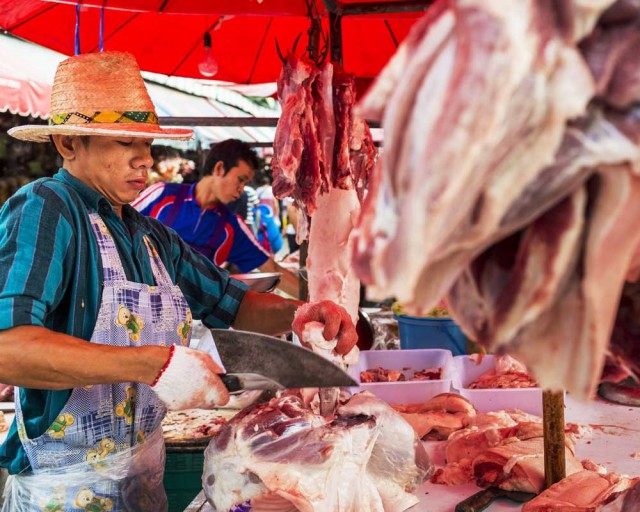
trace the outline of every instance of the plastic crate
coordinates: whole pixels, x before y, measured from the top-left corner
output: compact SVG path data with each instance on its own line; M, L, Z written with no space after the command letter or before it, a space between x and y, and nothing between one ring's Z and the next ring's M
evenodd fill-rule
M445 349L451 351L453 355L459 355L466 354L467 342L465 335L457 324L450 318L415 317L403 315L399 315L395 317L397 319L400 339L400 347L403 349Z
M519 409L527 413L542 416L543 412L542 399L542 391L541 387L525 388L475 389L468 388L468 386L484 373L495 368L495 356L488 354L483 356L479 363L469 356L457 356L453 358L453 372L452 385L461 395L469 400L480 413L509 409Z
M169 508L169 512L183 512L187 507L200 492L202 489L202 477L204 462L204 446L202 452L173 452L167 451L166 456L165 469L163 481L168 500Z
M441 349L427 349L423 350L372 350L360 352L358 364L350 367L348 371L355 381L360 382L360 372L371 368L380 367L393 370L404 371L406 377L411 377L414 371L430 368L441 367L444 373L442 379L436 380L426 380L368 383L360 383L359 387L348 388L353 393L365 390L372 393L382 400L390 404L409 403L424 403L436 395L450 391L452 380L452 356L450 351Z

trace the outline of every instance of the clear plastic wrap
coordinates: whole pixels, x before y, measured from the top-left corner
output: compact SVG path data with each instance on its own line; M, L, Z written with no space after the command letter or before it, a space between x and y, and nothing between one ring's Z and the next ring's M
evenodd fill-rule
M36 473L9 476L6 485L3 512L31 512L45 510L103 510L113 512L127 511L152 512L166 511L168 506L163 486L163 478L165 453L162 432L160 427L143 442L129 449L125 449L94 463L84 462L61 468L40 470Z
M339 407L335 418L326 418L314 413L298 396L284 396L252 407L238 414L213 438L205 452L203 479L204 492L215 510L227 512L254 511L287 512L297 510L304 512L400 512L418 502L417 498L410 493L428 477L433 468L425 451L411 427L389 406L367 393L360 393Z

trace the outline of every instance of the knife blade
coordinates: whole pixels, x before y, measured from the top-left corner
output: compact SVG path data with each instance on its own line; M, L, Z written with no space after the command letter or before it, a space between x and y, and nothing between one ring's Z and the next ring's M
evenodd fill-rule
M284 389L284 386L276 381L255 373L222 373L218 375L230 394L237 394L251 390L273 390ZM203 337L199 339L197 346L197 350L209 353L217 364L221 363L220 357L213 339L210 333L206 333Z
M349 387L358 385L346 372L323 357L305 348L286 342L274 337L245 331L218 329L210 329L216 347L227 374L257 374L278 382L284 389L316 387Z
M250 390L275 390L284 389L283 385L262 375L251 373L226 373L218 375L226 387L230 394L235 394Z

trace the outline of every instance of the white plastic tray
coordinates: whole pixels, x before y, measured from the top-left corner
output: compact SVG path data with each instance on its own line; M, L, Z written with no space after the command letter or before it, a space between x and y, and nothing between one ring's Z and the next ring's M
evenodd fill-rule
M349 367L349 373L356 381L360 382L360 372L369 369L377 367L402 371L406 368L411 368L405 372L405 376L410 377L414 371L439 367L443 368L443 379L435 380L370 383L361 383L359 388L350 388L353 393L367 389L379 398L390 404L407 403L424 403L437 394L449 392L451 388L452 368L452 355L449 350L441 349L418 349L414 350L375 350L361 351L358 364Z
M453 366L452 387L473 404L479 412L485 412L516 408L531 414L542 416L542 389L538 387L532 388L492 389L469 389L467 386L476 380L479 376L495 367L495 357L491 355L484 355L479 365L469 355L453 356Z

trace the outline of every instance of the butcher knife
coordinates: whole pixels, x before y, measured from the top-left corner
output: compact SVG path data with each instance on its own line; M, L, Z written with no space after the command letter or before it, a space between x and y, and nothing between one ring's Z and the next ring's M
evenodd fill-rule
M536 495L532 493L513 491L508 491L495 487L490 487L477 493L457 504L455 508L455 512L480 512L484 510L494 501L500 498L504 498L521 503L525 503L535 497Z
M310 350L270 336L245 331L218 329L210 329L218 353L227 373L220 376L230 392L252 389L288 389L324 387L349 387L358 385L346 372L326 359ZM200 351L207 348L199 346Z

